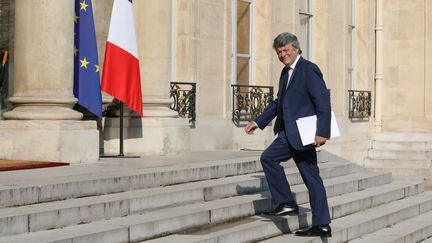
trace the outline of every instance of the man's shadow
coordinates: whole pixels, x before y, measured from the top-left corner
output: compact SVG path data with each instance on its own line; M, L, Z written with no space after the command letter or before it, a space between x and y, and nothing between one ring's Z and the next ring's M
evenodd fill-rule
M308 225L307 216L306 212L310 212L310 209L301 207L299 205L299 215L291 216L268 216L262 215L262 213L273 209L278 205L273 205L271 195L268 186L267 182L264 175L252 176L260 180L259 186L242 186L238 184L236 187L237 195L256 194L260 194L261 198L253 201L253 204L255 215L262 217L262 221L272 221L279 230L284 234L293 232L288 222L289 217L298 217L298 224L299 228L305 227ZM294 200L298 201L297 200L295 192L293 193Z

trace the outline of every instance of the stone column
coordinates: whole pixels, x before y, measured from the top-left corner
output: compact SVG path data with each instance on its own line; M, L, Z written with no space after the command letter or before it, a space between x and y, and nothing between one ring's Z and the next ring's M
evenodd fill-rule
M141 81L143 100L143 118L131 118L126 120L127 131L125 132L124 149L125 154L149 155L162 154L173 154L189 151L190 147L188 119L178 117L178 113L170 109L172 102L170 95L170 81L175 81L170 78L176 76L171 73L173 69L171 61L175 56L172 44L176 35L172 20L175 16L175 0L149 0L145 1L133 1L138 49L140 61ZM106 118L105 123L105 142L104 147L105 153L110 154L118 153L118 118Z
M171 51L171 43L175 37L175 33L172 33L171 28L175 28L171 24L171 18L174 18L171 8L172 0L152 0L148 1L135 1L135 7L137 32L140 60L140 65L142 81L142 88L144 111L144 117L177 117L177 113L168 108L172 102L169 96L170 89L171 65L170 59L173 58ZM154 31L156 29L159 31Z
M77 102L73 95L73 47L74 33L73 29L74 7L74 0L40 0L36 1L28 0L15 0L15 31L13 95L9 100L15 108L4 114L5 121L0 121L0 134L3 138L0 142L0 159L10 159L56 161L64 161L73 163L98 160L98 133L95 121L80 121L82 114L72 109L73 105Z
M376 0L376 24L375 28L376 36L376 54L375 52L376 57L375 66L376 64L375 71L375 90L376 94L375 103L375 122L374 124L375 128L375 132L382 133L382 100L383 66L383 8L383 0Z

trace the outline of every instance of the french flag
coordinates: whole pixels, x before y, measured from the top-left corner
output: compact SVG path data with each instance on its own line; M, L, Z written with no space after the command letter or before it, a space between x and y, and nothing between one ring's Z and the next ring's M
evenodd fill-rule
M132 0L114 0L114 2L107 41L103 68L101 89L129 106L133 110L142 116L142 103L141 84L138 53L133 13L133 9Z

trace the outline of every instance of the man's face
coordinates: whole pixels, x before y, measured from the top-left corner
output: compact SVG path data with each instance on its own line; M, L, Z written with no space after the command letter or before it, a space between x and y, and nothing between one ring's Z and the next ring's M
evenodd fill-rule
M276 48L275 50L277 55L279 59L284 65L288 66L292 65L296 58L298 54L299 50L292 46L292 44L287 44L287 45L280 47Z

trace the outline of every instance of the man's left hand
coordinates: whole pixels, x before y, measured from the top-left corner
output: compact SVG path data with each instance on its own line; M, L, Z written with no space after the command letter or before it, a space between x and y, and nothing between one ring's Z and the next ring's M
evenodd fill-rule
M315 136L315 141L314 143L315 147L320 147L320 146L325 144L327 140L327 138L319 136Z

